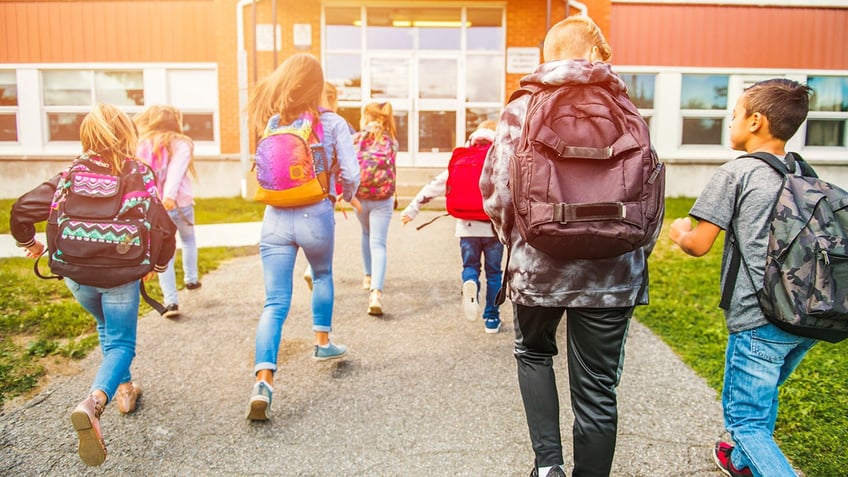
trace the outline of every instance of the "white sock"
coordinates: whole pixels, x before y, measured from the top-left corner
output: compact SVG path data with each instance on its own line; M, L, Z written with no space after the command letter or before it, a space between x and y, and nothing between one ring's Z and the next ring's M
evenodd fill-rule
M557 464L557 465L538 468L538 476L541 477L546 477L548 473L551 469L555 467L560 467L561 469L562 465L561 464Z
M324 345L317 345L321 348L325 349L329 347L330 346L330 342L328 340L328 343Z

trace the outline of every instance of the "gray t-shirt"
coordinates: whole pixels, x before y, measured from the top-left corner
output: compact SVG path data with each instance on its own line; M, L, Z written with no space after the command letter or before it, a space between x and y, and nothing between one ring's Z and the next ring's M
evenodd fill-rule
M721 290L726 280L732 247L732 236L737 238L744 260L740 266L729 309L725 313L728 332L733 333L752 329L768 323L759 306L755 290L762 287L771 213L782 184L782 177L766 163L756 158L738 158L721 166L712 177L689 212L692 217L715 224L726 231L721 270ZM750 275L744 269L747 264Z

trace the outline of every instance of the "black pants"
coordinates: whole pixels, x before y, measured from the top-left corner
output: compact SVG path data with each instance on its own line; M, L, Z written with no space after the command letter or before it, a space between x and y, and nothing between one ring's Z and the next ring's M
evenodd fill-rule
M625 338L634 307L612 308L561 308L531 307L515 304L514 308L515 324L515 355L517 362L518 379L537 467L543 467L563 463L559 418L559 402L552 357L557 355L556 331L564 312L567 317L567 357L571 403L574 416L573 430L574 462L573 476L608 476L614 455L617 430L617 407L616 390L623 366Z

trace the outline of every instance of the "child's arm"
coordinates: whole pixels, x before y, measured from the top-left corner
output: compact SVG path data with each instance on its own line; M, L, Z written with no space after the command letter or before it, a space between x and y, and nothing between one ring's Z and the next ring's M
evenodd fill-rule
M669 234L669 238L674 242L685 252L690 255L698 257L705 255L710 250L716 239L719 233L722 229L716 225L701 219L693 229L689 218L678 218L671 223Z
M436 197L444 196L446 192L446 182L449 174L446 169L436 176L421 189L416 196L404 210L401 214L401 220L404 225L412 220L417 216L421 206L429 202Z

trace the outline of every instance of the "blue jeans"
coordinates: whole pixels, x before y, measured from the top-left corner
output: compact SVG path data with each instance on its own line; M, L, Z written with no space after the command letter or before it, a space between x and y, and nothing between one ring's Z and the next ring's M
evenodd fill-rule
M387 261L387 235L394 207L394 197L381 200L361 200L361 211L356 213L362 229L361 246L364 270L365 275L371 276L371 290L383 290Z
M755 476L779 477L797 475L772 437L778 412L778 389L801 362L808 351L817 341L813 339L799 337L783 331L770 323L757 328L730 334L727 343L722 401L725 425L736 446L730 458L736 468L749 467Z
M501 286L502 278L501 262L504 248L496 237L460 237L460 247L463 265L462 276L463 283L470 280L475 282L479 291L480 287L481 256L485 257L484 262L487 286L485 307L483 313L483 319L499 318L499 310L495 303L495 299Z
M65 283L76 299L95 319L101 349L103 357L90 391L101 390L111 400L120 384L131 380L130 366L135 355L140 294L138 280L110 288L99 288L79 284L66 276Z
M194 206L188 206L167 211L170 217L176 226L182 245L182 266L184 274L184 283L193 283L198 282L198 253L194 225ZM159 283L163 293L165 305L179 304L177 290L175 268L175 256L170 260L167 270L159 274Z
M312 306L313 330L317 332L331 332L334 297L334 288L332 272L335 221L333 205L328 199L316 204L293 208L266 207L262 227L260 246L266 296L264 307L257 328L254 372L267 369L275 372L283 326L291 306L295 260L301 247L312 269L313 279Z

